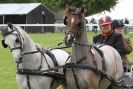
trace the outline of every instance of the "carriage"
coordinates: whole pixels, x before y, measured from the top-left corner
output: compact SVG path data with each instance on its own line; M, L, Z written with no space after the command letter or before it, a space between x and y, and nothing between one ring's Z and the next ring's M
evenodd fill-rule
M2 32L3 38L2 43L5 48L9 47L12 53L14 58L17 65L17 81L21 89L56 89L61 83L64 87L64 89L68 88L69 89L132 89L133 87L133 65L131 68L130 72L127 71L123 73L123 69L122 62L121 58L118 52L112 47L106 45L101 47L100 46L100 50L93 45L89 44L88 45L85 29L84 8L77 8L79 9L74 9L70 11L68 11L67 19L65 22L67 29L65 33L65 37L64 39L66 46L70 47L72 44L72 53L71 58L68 53L62 50L59 50L62 48L57 48L49 49L43 48L33 42L27 34L21 27L17 26L13 26L12 24L8 24L8 26L5 26L0 28ZM103 52L99 51L102 50ZM77 26L75 27L72 26Z

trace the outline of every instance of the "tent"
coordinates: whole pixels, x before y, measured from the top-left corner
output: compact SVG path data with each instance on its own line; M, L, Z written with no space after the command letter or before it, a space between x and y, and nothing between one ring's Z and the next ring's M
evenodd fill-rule
M106 11L90 16L86 17L87 19L91 19L92 17L96 19L98 19L104 15L108 15L112 17L112 19L125 19L123 18L133 19L133 11L132 13L133 7L133 0L119 0L119 2L111 11L111 12Z

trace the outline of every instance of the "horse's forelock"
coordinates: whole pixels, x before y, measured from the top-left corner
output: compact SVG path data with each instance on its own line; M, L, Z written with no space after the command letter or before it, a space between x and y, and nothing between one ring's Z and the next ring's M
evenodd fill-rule
M75 14L79 15L84 17L84 13L85 15L84 10L83 8L76 8L78 9L71 10L68 15Z
M18 30L19 33L23 39L23 41L24 39L26 43L24 44L29 44L30 42L34 42L33 41L27 33L19 26L15 26L16 30ZM26 42L26 40L27 40L27 41Z
M80 13L80 8L77 8L75 11L75 13Z
M67 7L65 11L65 16L67 16L71 13L76 11L78 9L75 7Z

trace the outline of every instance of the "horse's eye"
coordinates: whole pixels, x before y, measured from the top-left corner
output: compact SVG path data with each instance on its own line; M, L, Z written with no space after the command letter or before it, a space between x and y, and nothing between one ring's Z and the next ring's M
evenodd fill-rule
M81 25L81 23L78 23L79 28Z
M19 39L18 38L14 41L17 43L19 43Z

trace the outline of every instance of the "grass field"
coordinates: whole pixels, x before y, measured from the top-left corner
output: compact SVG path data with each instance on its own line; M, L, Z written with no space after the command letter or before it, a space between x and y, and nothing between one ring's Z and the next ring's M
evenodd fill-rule
M0 43L0 89L18 89L18 88L15 77L16 73L16 63L15 63L11 53L9 49L4 49ZM45 34L29 34L34 41L35 42L41 44L42 46L47 48L48 47L56 47L59 42L63 40L64 36L64 33L47 33ZM88 33L88 39L90 43L92 39L92 38L94 35L94 33ZM133 57L133 52L128 56L131 61L132 61ZM133 38L131 38L131 42L133 43ZM0 37L0 41L2 39L1 35Z

